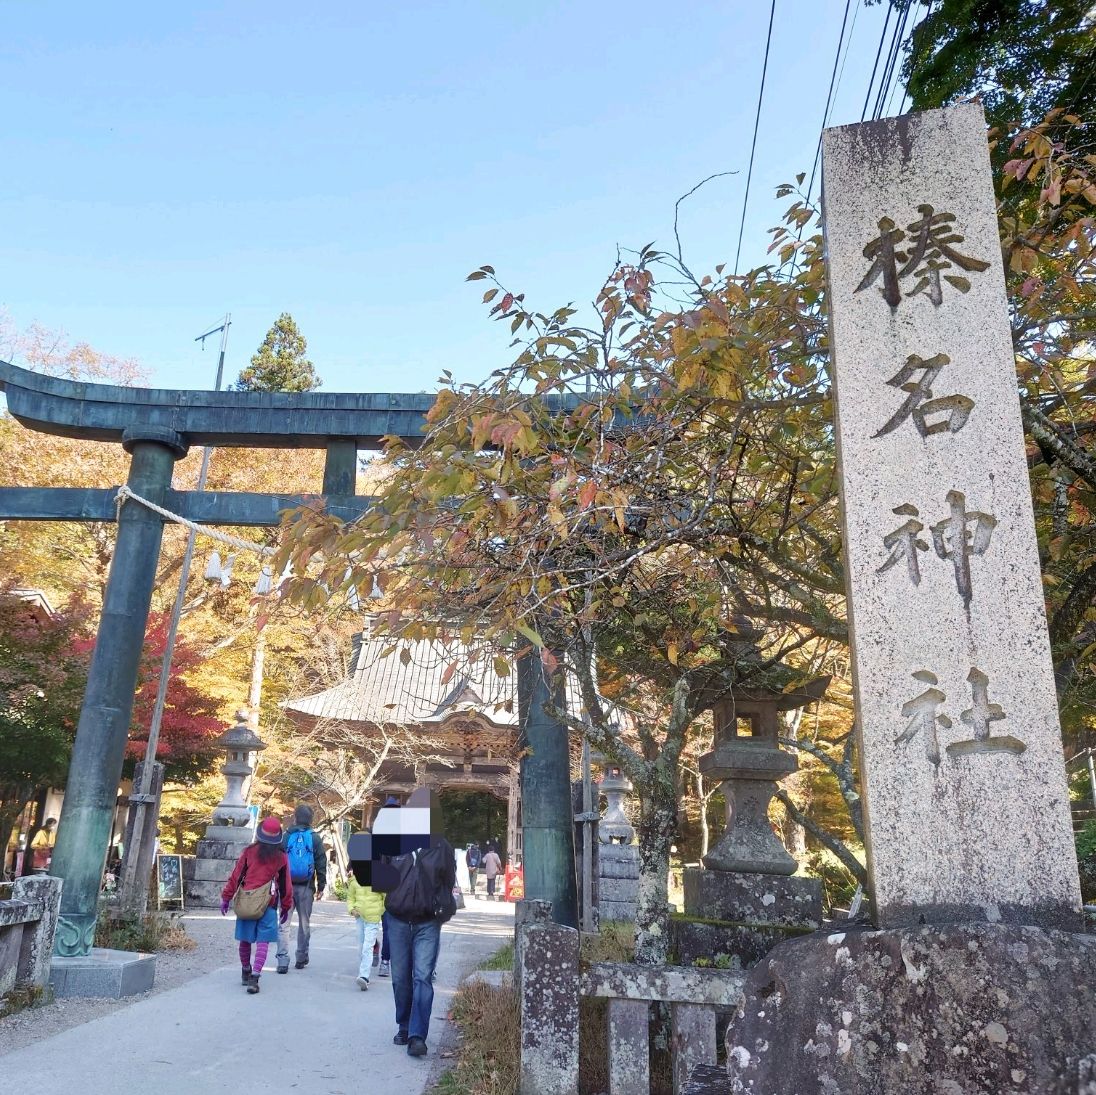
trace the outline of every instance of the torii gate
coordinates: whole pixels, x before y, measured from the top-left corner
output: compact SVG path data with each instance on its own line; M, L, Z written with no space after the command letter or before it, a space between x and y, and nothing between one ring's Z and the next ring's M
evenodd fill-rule
M410 446L420 444L432 394L270 393L150 389L75 382L34 373L0 360L0 389L5 392L9 412L27 428L59 436L119 443L132 456L126 485L134 494L198 524L277 527L283 510L299 507L318 496L175 490L171 487L174 464L194 445L252 448L314 448L327 450L321 497L329 513L353 521L367 510L371 499L354 493L359 448L379 448L385 436L397 436ZM52 867L64 881L55 949L62 956L88 955L93 943L100 880L132 712L140 657L162 541L164 517L131 499L116 507L117 489L0 487L0 520L118 521L118 533L73 750ZM527 861L543 858L541 877L551 880L561 868L557 828L570 832L570 796L566 739L539 708L543 693L530 686L534 707L525 722L530 754L523 766L523 784L538 789L526 812L526 828L544 832L546 856L536 856L537 838L525 845ZM581 398L549 396L557 412L572 410ZM570 861L571 895L574 889L573 847Z

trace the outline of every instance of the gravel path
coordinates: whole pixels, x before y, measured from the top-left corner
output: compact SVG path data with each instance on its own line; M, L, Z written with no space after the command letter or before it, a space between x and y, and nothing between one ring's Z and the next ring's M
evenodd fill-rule
M59 999L50 1005L22 1012L0 1020L0 1056L76 1026L130 1006L236 961L232 917L222 918L216 910L200 910L183 915L186 931L198 944L195 950L159 952L157 956L154 988L149 992L119 1000L88 998ZM328 902L332 912L343 909L342 902Z

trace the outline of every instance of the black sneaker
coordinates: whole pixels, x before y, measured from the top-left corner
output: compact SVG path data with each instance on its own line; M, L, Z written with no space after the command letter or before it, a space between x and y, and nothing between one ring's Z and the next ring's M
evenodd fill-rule
M418 1037L414 1037L409 1039L407 1050L408 1055L414 1057L421 1057L426 1056L428 1051L426 1041Z
M302 959L298 959L295 963L295 968L299 970L304 968L308 965L309 959L306 957Z
M408 1044L409 1040L407 1033L399 1030L393 1038L393 1044L399 1046L403 1046Z
M252 975L252 971L250 966L244 966L241 970L242 983L247 986Z
M246 991L249 994L257 994L260 990L260 979L258 975L250 975Z
M288 973L289 969L288 963L284 964L285 965L279 964L276 971L278 974L284 975Z

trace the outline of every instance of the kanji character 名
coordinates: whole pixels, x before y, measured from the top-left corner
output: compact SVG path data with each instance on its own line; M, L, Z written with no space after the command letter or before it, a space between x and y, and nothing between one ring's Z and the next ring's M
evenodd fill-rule
M912 276L918 279L911 290L906 293L907 298L924 292L936 307L943 302L942 279L965 294L972 287L969 279L958 273L946 273L956 267L967 273L989 269L989 263L963 254L954 248L966 238L954 230L955 215L947 212L937 213L932 205L922 204L917 207L922 217L901 231L889 217L883 217L877 222L880 234L863 248L863 255L871 261L871 267L853 292L860 292L882 278L881 295L892 309L897 308L902 299L901 280ZM898 250L905 240L909 245L907 250Z
M945 693L936 687L938 680L934 674L926 670L913 672L914 679L930 686L917 696L905 703L901 709L902 716L910 718L908 725L895 739L895 744L903 744L913 740L919 733L923 735L926 755L929 761L938 766L941 760L937 734L937 726L950 730L952 723L947 715L937 713L937 709L946 699Z
M974 666L966 678L972 689L972 706L961 713L961 721L972 728L974 737L947 745L947 751L950 756L964 756L983 753L1004 752L1020 755L1026 748L1026 744L1012 735L992 735L992 723L1007 718L1000 704L989 702L989 677Z
M911 355L904 366L886 383L908 394L907 398L895 413L873 437L877 438L892 432L910 417L922 438L944 432L957 433L965 424L974 406L974 401L965 396L956 394L934 398L932 387L944 366L951 363L948 354L941 353L925 360L918 355ZM935 414L942 416L930 421Z

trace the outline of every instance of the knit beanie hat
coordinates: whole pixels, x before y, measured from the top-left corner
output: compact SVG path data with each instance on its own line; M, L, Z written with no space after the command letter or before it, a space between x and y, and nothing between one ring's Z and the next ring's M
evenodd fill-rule
M295 809L294 816L295 823L298 827L305 828L310 828L312 824L314 815L312 808L305 804L298 804Z
M283 837L281 822L275 817L266 817L259 826L257 832L257 838L259 842L267 844L280 845Z

